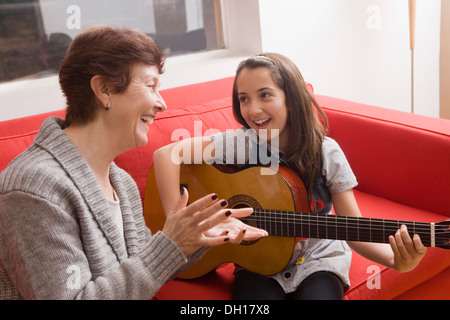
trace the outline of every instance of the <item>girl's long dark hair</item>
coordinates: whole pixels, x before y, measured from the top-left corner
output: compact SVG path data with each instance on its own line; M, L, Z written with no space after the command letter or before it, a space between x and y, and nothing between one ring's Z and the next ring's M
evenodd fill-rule
M238 96L237 79L241 71L246 68L251 69L262 67L269 69L276 84L284 91L286 99L285 103L288 111L286 127L289 131L288 141L289 145L282 150L284 154L284 158L298 173L303 180L310 200L312 198L317 178L321 169L322 159L322 143L328 129L328 122L325 114L312 95L308 90L303 78L297 66L289 59L281 54L273 53L266 53L251 57L241 62L237 70L233 88L233 110L236 120L245 127L249 128L240 111L240 102Z

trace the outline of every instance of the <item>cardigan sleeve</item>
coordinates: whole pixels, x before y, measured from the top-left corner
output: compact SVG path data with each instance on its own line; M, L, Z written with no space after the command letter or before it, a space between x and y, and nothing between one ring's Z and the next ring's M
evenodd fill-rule
M25 192L13 191L0 195L0 241L2 245L0 249L0 261L23 299L150 299L174 273L186 263L186 258L179 248L165 235L161 232L151 235L139 254L125 259L104 276L93 279L89 263L84 251L86 245L81 241L79 223L75 217L40 197Z

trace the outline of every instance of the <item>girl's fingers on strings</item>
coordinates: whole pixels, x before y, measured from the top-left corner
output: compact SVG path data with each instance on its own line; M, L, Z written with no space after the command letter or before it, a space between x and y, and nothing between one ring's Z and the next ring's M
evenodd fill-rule
M413 237L413 241L415 248L416 252L421 253L419 254L424 254L427 250L427 249L423 244L421 240L419 235L417 234L416 233Z
M397 244L394 236L392 235L390 236L389 237L389 242L394 253L395 256L400 255L400 252L397 246Z

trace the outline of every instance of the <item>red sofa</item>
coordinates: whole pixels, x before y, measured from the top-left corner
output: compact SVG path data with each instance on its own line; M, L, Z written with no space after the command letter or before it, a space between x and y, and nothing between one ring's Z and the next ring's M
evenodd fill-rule
M354 192L363 215L369 217L428 222L437 222L450 218L450 121L425 117L351 102L324 96L315 96L329 118L330 126L329 135L339 142L360 183ZM160 114L150 127L149 142L146 146L137 148L118 157L115 162L132 175L139 187L143 198L147 174L152 164L152 155L154 150L170 142L172 131L181 128L187 129L190 135L201 135L208 129L226 130L239 127L233 117L231 109L231 92L233 77L214 81L164 90L160 92L168 105L168 110ZM429 247L426 256L416 269L408 273L400 273L376 264L354 253L350 274L351 286L346 292L345 299L450 299L450 250ZM233 277L233 265L227 264L200 278L189 280L175 279L165 284L157 294L155 299L229 299ZM50 115L64 116L64 110L55 112L0 122L0 170L4 169L11 160L31 144L43 120ZM198 121L194 130L194 121Z

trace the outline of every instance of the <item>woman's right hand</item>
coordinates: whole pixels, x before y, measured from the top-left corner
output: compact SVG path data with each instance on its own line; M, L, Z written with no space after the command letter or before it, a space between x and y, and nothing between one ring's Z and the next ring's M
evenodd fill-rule
M174 241L181 249L185 255L189 255L202 247L210 247L219 245L227 242L236 243L240 243L244 238L248 228L252 228L252 237L260 237L266 236L267 232L263 230L254 228L240 222L238 232L233 232L233 235L225 233L215 234L207 233L207 231L225 222L229 223L231 219L237 219L232 216L242 217L250 215L253 211L251 208L233 209L226 209L227 203L225 200L218 200L217 194L211 194L204 197L187 206L188 198L188 193L185 188L184 191L176 205L172 211L166 215L166 221L162 231Z

